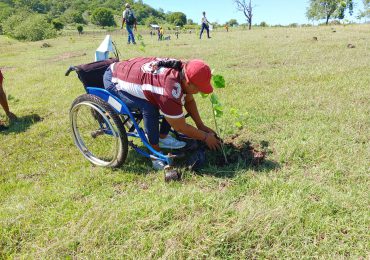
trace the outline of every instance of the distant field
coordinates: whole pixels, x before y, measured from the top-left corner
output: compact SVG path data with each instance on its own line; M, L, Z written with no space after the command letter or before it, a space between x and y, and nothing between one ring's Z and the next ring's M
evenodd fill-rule
M163 180L163 173L152 171L150 163L130 150L126 165L116 170L93 167L80 154L72 141L68 114L70 105L84 90L76 76L64 77L67 66L91 62L104 34L73 35L40 42L22 43L0 36L0 65L5 77L4 87L9 97L10 106L20 119L5 132L0 133L0 258L88 258L172 258L217 258L222 259L277 258L368 259L370 255L369 173L370 165L370 25L347 26L326 27L314 28L270 28L248 31L214 32L211 39L199 40L195 34L183 34L176 40L158 42L155 36L144 35L143 44L128 47L126 35L113 34L123 59L140 56L174 57L183 59L202 58L218 73L225 77L227 88L215 90L225 108L225 116L219 121L226 137L239 132L233 125L234 119L229 115L232 108L237 108L242 115L242 137L258 146L264 145L268 151L267 162L259 167L231 165L223 168L209 166L200 174L185 172L182 182L166 184ZM213 126L209 102L197 97L201 114L207 124ZM44 42L50 43L50 48L40 48ZM5 113L0 109L0 120L5 120ZM347 48L350 43L356 48Z

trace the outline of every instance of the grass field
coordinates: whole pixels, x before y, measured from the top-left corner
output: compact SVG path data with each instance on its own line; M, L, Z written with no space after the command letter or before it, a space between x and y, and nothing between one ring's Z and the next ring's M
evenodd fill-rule
M162 173L152 171L150 163L130 150L126 165L116 170L94 167L85 160L74 145L71 137L68 113L72 101L85 91L76 76L64 77L67 66L91 62L95 50L105 35L68 36L41 42L23 43L0 36L0 65L5 77L4 87L10 99L10 106L20 119L0 136L0 258L87 258L131 258L213 258L226 259L275 258L368 259L370 255L370 204L369 193L370 151L370 25L337 27L334 34L330 27L310 28L270 28L247 31L217 32L212 34L212 39L199 40L195 34L180 35L180 39L160 42L144 34L145 47L126 45L126 36L114 35L123 59L140 56L157 56L187 59L201 58L226 79L227 87L216 91L225 108L225 115L220 122L226 136L240 131L233 126L234 118L227 116L232 108L237 108L243 116L242 137L256 145L265 144L269 152L266 163L258 167L239 167L232 165L224 168L208 167L200 174L185 172L182 182L165 184ZM203 119L209 126L213 126L209 102L198 97L198 103ZM43 42L50 43L50 48L40 48ZM347 48L348 43L354 44L357 48ZM0 119L6 119L1 109Z

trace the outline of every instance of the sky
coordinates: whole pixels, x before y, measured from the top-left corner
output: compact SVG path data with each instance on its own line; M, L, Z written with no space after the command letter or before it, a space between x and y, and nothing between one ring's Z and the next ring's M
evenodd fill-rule
M179 11L185 13L188 19L192 19L196 23L200 23L203 11L205 11L207 19L211 22L218 22L219 24L223 24L231 19L237 19L239 23L247 23L243 13L237 11L233 0L144 0L142 1L156 9L162 8L165 12L169 11L174 12ZM254 11L253 24L258 24L264 21L270 25L277 25L275 24L287 25L293 23L305 24L303 23L310 23L305 16L306 10L308 6L308 0L252 0L252 6L255 6ZM355 9L354 16L359 12ZM358 0L359 4L362 1Z

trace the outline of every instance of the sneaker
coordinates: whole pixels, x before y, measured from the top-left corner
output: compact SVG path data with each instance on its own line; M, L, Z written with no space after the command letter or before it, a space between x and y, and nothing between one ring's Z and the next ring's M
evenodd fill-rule
M161 137L159 140L159 146L160 148L175 149L180 149L186 146L186 142L183 142L176 139L170 135L167 136L167 137L163 139Z
M158 160L152 160L152 163L153 169L158 170L164 170L167 165L162 161L157 159Z

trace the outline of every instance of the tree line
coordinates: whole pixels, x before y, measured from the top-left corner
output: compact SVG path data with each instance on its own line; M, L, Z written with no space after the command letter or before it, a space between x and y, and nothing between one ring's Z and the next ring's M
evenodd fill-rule
M179 26L194 22L192 20L188 20L185 14L181 12L169 12L165 13L161 8L157 10L146 4L141 0L137 1L131 0L124 1L120 0L22 0L0 0L0 32L21 40L39 40L48 37L53 37L57 31L63 29L64 26L72 24L81 26L90 23L103 27L108 26L116 26L116 20L121 18L124 7L124 3L129 3L134 9L138 24L147 25L152 24L167 23ZM33 27L33 36L29 38L27 30Z

